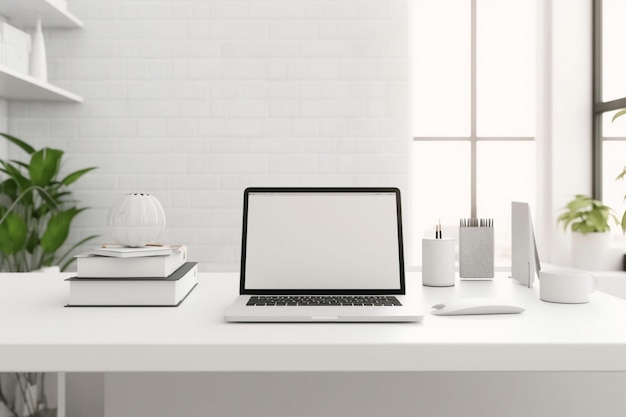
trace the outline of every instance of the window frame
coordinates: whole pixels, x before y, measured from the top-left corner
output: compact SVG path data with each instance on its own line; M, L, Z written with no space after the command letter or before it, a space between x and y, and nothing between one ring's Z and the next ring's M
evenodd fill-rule
M626 137L617 137L605 138L603 135L603 115L608 112L626 108L626 97L616 99L608 101L603 101L602 97L603 51L603 27L602 12L603 14L602 0L592 0L592 58L593 62L592 75L593 80L592 85L593 92L592 137L592 194L595 199L602 200L603 195L603 145L605 141L626 141Z
M471 0L470 42L470 132L469 136L448 136L444 137L424 136L413 136L413 142L441 142L446 141L469 142L470 146L470 216L473 218L478 218L477 207L477 148L479 142L488 141L504 142L525 141L536 142L537 135L532 137L518 136L488 136L477 136L477 0Z

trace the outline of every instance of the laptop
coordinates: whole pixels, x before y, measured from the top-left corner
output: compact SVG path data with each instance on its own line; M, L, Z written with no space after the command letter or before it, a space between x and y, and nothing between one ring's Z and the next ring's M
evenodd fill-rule
M225 312L225 321L236 322L413 322L422 320L423 314L416 296L406 296L401 213L401 196L398 188L249 188L244 191L242 242L240 280L240 294Z

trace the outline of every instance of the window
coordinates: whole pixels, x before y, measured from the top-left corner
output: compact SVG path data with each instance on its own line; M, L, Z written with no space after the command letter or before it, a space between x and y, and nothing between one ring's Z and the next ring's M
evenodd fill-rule
M624 54L623 41L626 36L626 27L623 23L626 16L626 0L594 0L594 149L594 197L602 200L621 215L626 207L623 200L626 193L626 180L616 181L617 174L621 173L626 163L626 116L611 121L615 111L626 107L626 54ZM622 234L617 228L613 228L616 234Z
M496 265L510 265L510 221L511 201L525 201L535 207L535 167L537 43L537 4L527 0L414 0L412 13L413 137L413 235L415 243L411 257L416 264L421 264L421 237L434 237L434 225L440 221L449 235L456 236L459 219L468 217L493 218L495 227Z

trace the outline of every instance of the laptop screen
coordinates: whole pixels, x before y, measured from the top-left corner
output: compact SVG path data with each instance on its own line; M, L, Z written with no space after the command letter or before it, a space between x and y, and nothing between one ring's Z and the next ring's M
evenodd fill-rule
M241 293L312 294L404 293L404 275L400 199L399 189L391 188L248 188L244 195L244 216L241 269Z

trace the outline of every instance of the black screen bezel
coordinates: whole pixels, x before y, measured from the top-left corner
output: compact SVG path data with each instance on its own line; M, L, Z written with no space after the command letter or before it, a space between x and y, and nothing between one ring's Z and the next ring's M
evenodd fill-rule
M401 203L401 194L399 189L395 187L249 187L244 190L242 235L240 270L240 294L279 295L362 295L393 294L404 295L406 291L402 226ZM253 193L335 193L394 193L396 198L396 210L399 264L399 288L361 289L334 289L330 290L312 289L254 289L245 287L246 263L247 226L249 195Z

